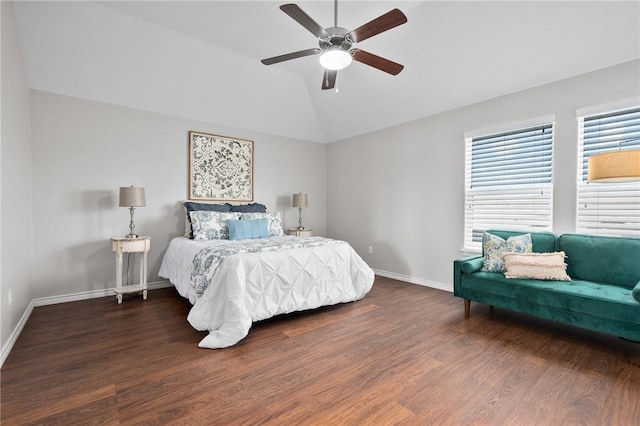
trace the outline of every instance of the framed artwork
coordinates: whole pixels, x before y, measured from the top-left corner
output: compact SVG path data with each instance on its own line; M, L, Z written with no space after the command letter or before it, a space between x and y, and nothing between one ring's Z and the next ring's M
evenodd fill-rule
M229 201L244 202L253 201L253 141L246 140L211 134L189 131L189 200Z

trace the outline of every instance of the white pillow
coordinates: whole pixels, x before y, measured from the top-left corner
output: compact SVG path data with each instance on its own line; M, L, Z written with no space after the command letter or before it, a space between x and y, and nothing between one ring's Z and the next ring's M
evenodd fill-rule
M284 235L282 223L281 216L279 212L273 212L269 213L241 213L241 220L251 220L268 219L268 228L269 236L280 236Z
M229 234L226 221L230 219L240 219L240 213L207 211L192 211L190 214L194 240L229 239Z
M566 272L567 265L564 261L566 253L562 252L542 253L504 253L502 256L506 269L504 274L506 278L518 278L544 280L571 281L571 279Z

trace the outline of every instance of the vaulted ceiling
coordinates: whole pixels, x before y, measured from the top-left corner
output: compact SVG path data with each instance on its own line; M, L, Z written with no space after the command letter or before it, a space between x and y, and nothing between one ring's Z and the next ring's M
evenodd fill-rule
M298 139L326 143L354 136L598 69L640 58L640 1L531 1L338 1L338 25L351 30L396 7L402 9L409 22L362 42L358 47L405 65L405 69L396 77L356 62L338 73L338 90L321 91L322 69L315 55L265 67L259 59L318 46L316 38L278 8L285 2L263 1L195 1L37 2L16 2L16 16L29 87L41 90ZM298 5L323 27L333 26L334 3L326 1L297 1Z

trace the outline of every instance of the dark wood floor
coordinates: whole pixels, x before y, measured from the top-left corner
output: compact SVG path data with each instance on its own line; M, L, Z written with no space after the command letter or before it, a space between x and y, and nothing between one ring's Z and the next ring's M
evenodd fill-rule
M152 290L147 301L131 297L118 306L113 297L36 308L1 371L1 421L3 425L34 424L281 424L390 424L413 425L440 424L537 424L632 425L640 423L640 344L497 309L473 303L469 321L463 318L463 302L449 293L378 277L371 293L362 301L278 318L255 324L247 338L235 347L221 350L198 349L197 344L204 334L193 330L185 320L190 305L172 289Z

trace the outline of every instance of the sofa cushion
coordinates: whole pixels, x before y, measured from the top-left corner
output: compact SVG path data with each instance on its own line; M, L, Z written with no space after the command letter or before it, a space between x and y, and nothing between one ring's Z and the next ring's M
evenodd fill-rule
M599 321L610 319L616 321L622 321L637 324L640 313L640 303L633 298L631 290L620 286L597 283L582 280L562 281L548 281L521 279L507 279L502 273L478 272L463 277L462 285L464 289L466 297L472 300L480 300L498 305L517 311L530 311L526 309L520 309L519 303L534 304L543 307L550 307L556 310L595 317ZM562 321L565 318L550 318Z
M576 234L564 234L559 237L559 250L566 252L568 267L567 272L574 279L592 281L623 286L631 290L640 280L640 239L633 238L611 237Z

